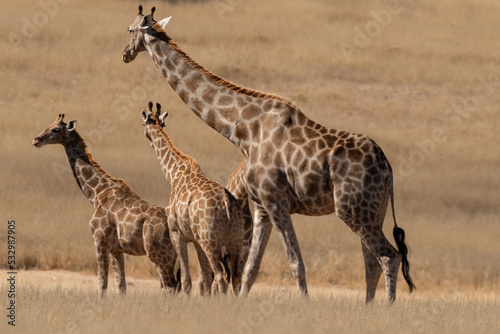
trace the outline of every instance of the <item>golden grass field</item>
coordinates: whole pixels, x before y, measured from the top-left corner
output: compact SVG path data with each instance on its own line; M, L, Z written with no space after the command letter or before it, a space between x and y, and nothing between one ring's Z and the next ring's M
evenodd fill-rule
M374 305L364 306L364 267L359 239L335 216L315 217L293 216L312 296L307 301L298 297L281 242L273 232L257 282L248 299L159 296L159 279L146 258L126 257L126 275L142 282L129 286L126 298L119 298L111 288L105 301L98 300L94 247L88 225L93 209L76 185L62 147L51 146L35 149L30 141L63 112L67 120L78 119L77 131L86 139L94 157L110 175L122 178L145 199L163 206L168 200L169 188L143 132L140 112L151 99L171 111L166 129L179 150L197 159L205 173L223 184L242 159L239 150L197 118L172 91L145 52L131 64L123 64L121 54L130 37L126 30L134 19L139 1L22 0L3 3L0 20L4 38L0 40L2 136L0 268L7 269L7 220L16 220L16 258L18 270L18 329L27 332L96 332L148 330L196 331L238 333L261 332L390 332L491 333L500 331L500 152L497 145L500 141L500 44L498 40L499 4L492 0L464 1L329 1L323 0L301 1L224 0L214 1L141 2L147 10L156 4L156 19L174 15L166 31L188 55L208 69L236 83L291 98L311 119L330 127L369 135L383 148L395 172L396 215L411 248L410 261L417 292L409 296L404 280L399 279L397 304L390 308L385 305L383 279ZM0 305L4 310L7 286L2 277ZM385 228L392 243L392 217L387 218ZM54 270L67 273L56 279L48 279ZM264 315L256 320L247 318L254 313ZM198 269L193 256L192 261L194 277ZM7 323L2 315L1 332Z
M367 306L363 302L364 292L332 287L311 287L309 298L300 297L292 287L256 283L248 298L236 298L232 295L204 298L197 295L188 297L184 295L164 296L158 292L156 279L131 279L126 297L111 293L104 299L100 299L96 289L94 276L54 271L19 273L18 277L23 287L19 299L18 330L27 333L136 333L234 333L238 334L259 333L451 333L498 333L500 317L499 313L500 301L498 294L470 294L456 293L438 297L422 294L411 296L403 295L399 297L396 305L389 307L385 301L380 299ZM2 294L0 301L6 298Z

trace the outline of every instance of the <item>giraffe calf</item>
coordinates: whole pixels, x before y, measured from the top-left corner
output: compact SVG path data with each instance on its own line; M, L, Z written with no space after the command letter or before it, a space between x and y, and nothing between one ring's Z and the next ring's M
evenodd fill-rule
M244 263L246 263L250 250L251 242L253 234L253 218L250 210L249 201L249 196L246 188L245 169L247 161L245 157L241 162L228 178L228 182L226 188L235 198L240 203L244 221L244 240L242 252L243 254Z
M163 129L165 119L169 113L160 114L161 106L157 103L157 113L152 112L152 102L149 102L149 112L143 109L142 114L145 127L145 134L155 151L167 181L171 184L171 194L166 210L171 237L179 257L182 277L182 287L185 292L189 293L191 286L187 249L187 243L193 242L199 259L202 278L201 293L210 289L212 293L222 292L227 293L227 283L224 279L222 264L225 253L229 253L231 272L230 277L234 293L239 294L241 276L244 263L244 256L242 249L246 247L244 236L244 222L240 205L231 193L215 181L211 180L203 173L195 160L179 151L173 144ZM214 275L214 279L211 285L211 271Z
M160 275L162 289L173 291L176 286L176 280L174 274L174 267L177 256L171 241L167 224L167 217L163 208L152 204L140 198L123 180L115 178L105 172L93 158L88 149L82 137L75 131L76 121L72 121L67 124L63 122L64 115L60 114L54 123L50 125L33 140L33 146L40 147L50 144L59 144L63 145L67 154L72 171L79 187L94 207L95 211L89 224L93 235L97 259L101 296L105 293L108 283L108 271L110 254L113 263L117 285L120 292L126 293L126 285L124 263L124 254L135 255L147 255Z

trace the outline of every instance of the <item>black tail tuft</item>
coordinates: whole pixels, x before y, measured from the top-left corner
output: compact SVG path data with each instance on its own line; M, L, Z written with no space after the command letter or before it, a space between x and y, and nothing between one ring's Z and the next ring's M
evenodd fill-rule
M176 274L176 280L175 291L176 293L180 292L182 287L181 276L181 271L180 267L179 267Z
M229 263L230 258L230 254L227 252L226 252L223 258L223 259L222 263L226 274L226 278L229 283L230 280L230 271L228 263Z
M410 293L416 288L410 276L410 265L408 259L408 248L405 242L405 233L403 229L395 226L393 230L393 235L399 252L402 256L402 270L403 276L407 283L408 284Z

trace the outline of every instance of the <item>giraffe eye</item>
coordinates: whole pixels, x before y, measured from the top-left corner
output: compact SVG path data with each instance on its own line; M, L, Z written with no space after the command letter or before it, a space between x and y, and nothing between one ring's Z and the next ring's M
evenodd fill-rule
M52 132L57 134L58 133L60 132L60 129L56 128L55 127L52 131Z

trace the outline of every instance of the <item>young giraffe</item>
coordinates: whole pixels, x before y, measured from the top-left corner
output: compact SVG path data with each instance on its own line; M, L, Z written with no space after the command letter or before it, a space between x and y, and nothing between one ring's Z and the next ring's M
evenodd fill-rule
M143 200L122 180L113 177L106 173L92 157L83 139L75 129L77 121L71 121L67 124L63 122L64 114L60 114L57 119L35 138L32 144L38 148L50 144L60 144L64 146L73 173L79 187L94 207L95 211L89 224L93 235L97 259L101 296L105 293L108 283L109 254L111 256L118 288L121 293L126 293L126 283L124 265L124 254L135 255L147 255L160 275L162 289L172 292L176 285L176 280L174 274L174 267L177 256L170 239L166 215L164 209Z
M229 177L228 182L226 188L235 198L239 203L241 207L242 212L244 221L244 245L242 250L244 262L245 264L249 254L252 236L253 228L253 219L250 210L248 195L246 188L245 169L246 159L243 159L239 166L233 172Z
M395 301L397 276L401 260L403 275L412 292L414 285L410 276L404 232L396 223L393 206L394 227L393 232L398 250L393 247L383 234L382 226L389 200L393 201L393 178L390 164L379 146L367 136L327 128L311 120L287 99L241 87L231 83L200 66L182 51L163 30L171 17L158 21L153 20L154 6L150 14L144 16L139 6L139 13L130 27L130 42L121 55L125 63L133 61L139 52L146 51L151 55L156 65L172 88L196 115L239 148L247 159L245 174L248 193L255 206L253 237L249 257L244 269L241 292L247 294L256 278L272 227L276 228L283 242L292 273L296 279L300 292L307 294L307 288L304 265L290 214L321 215L335 213L360 237L364 256L367 288L366 301L370 301L374 298L376 287L382 271L386 279L386 294L389 301Z
M223 248L230 256L232 288L235 294L239 294L241 275L244 264L242 249L245 247L243 238L244 232L244 223L240 206L237 200L223 187L203 174L196 160L180 152L173 144L163 129L165 119L169 112L161 114L161 105L157 103L157 112L153 113L152 109L153 103L149 102L149 112L141 111L145 127L145 134L155 151L167 180L171 185L171 193L166 210L171 237L180 260L180 265L182 277L182 287L185 292L189 293L191 286L187 249L187 242L193 242L198 254L203 284L200 285L201 294L208 290L210 279L210 267L215 276L212 286L212 293L222 292L226 294L227 286L221 265L224 255ZM208 268L206 259L210 266Z

